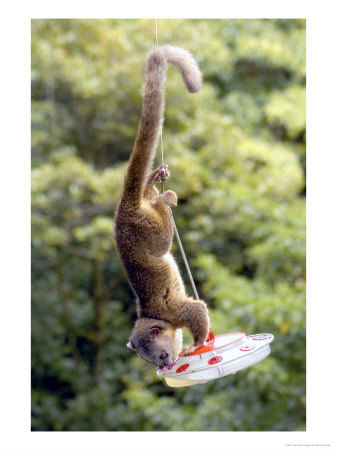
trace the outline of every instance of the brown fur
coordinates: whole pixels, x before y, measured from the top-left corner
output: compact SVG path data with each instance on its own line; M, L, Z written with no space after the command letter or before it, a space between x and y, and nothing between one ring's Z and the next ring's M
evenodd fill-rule
M115 241L128 278L137 296L137 313L138 317L130 338L129 346L137 350L142 358L164 368L170 366L178 356L182 345L182 337L181 328L187 327L193 336L194 344L185 348L183 354L191 353L203 344L209 332L209 320L206 304L201 300L196 300L186 295L185 288L176 263L170 252L173 235L173 225L167 205L177 206L177 195L169 190L160 195L154 184L161 168L151 171L163 117L167 61L173 64L180 72L189 92L195 92L201 88L201 74L193 58L186 50L167 46L152 49L147 58L145 87L142 112L138 132L125 177L124 186L115 217Z

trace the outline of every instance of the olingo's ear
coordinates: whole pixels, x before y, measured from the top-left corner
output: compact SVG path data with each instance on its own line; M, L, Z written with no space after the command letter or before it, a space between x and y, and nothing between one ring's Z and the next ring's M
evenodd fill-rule
M155 337L159 335L161 331L162 330L158 327L155 326L151 328L149 332L151 337Z
M131 342L130 341L126 344L127 348L134 350L135 350L135 348Z

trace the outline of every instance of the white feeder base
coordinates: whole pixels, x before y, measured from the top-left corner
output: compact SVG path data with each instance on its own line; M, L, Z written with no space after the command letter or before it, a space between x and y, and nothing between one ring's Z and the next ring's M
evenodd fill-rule
M167 384L172 387L181 387L204 383L237 372L253 365L267 357L270 353L270 344L274 338L273 334L265 333L247 336L243 333L231 333L215 336L214 341L205 343L205 345L192 354L185 356L180 356L172 367L166 370L157 369L157 375L161 378L165 378Z

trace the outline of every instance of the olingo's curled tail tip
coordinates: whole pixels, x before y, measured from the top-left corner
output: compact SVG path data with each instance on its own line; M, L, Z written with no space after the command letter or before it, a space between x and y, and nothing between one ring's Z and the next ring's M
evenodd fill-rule
M147 56L147 62L148 68L153 65L159 65L163 62L162 57L169 63L175 66L180 73L187 88L192 93L197 92L201 89L202 83L202 74L197 63L191 53L182 48L176 47L168 45L158 47L156 46L151 49Z
M201 89L202 85L202 81L201 72L199 78L194 77L192 80L191 78L184 80L187 88L189 92L194 93L198 92Z
M189 51L183 48L167 45L163 46L163 50L167 58L168 62L175 66L181 74L187 88L191 92L196 92L200 90L202 83L202 75L198 65L196 61Z

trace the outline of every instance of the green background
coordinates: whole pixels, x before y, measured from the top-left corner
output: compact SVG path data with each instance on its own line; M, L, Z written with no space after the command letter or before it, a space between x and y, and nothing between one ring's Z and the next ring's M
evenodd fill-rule
M174 214L201 298L208 302L214 334L243 331L247 334L269 332L275 335L271 356L251 368L206 384L178 389L170 388L157 378L154 368L125 347L136 316L134 296L125 277L113 243L113 217L136 132L141 109L145 54L155 43L155 20L32 20L32 430L190 431L195 430L264 431L305 430L305 20L158 20L158 41L187 48L196 57L204 76L203 89L197 94L189 95L176 71L169 67L164 132L164 154L172 174L166 186L178 192L179 204ZM191 293L176 243L172 248ZM186 343L191 339L184 333Z

